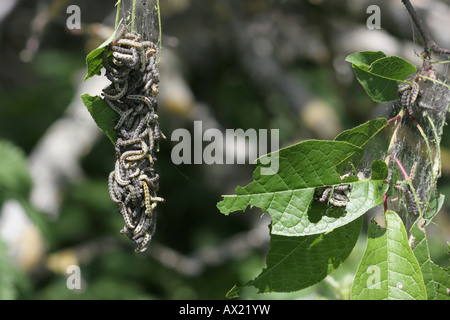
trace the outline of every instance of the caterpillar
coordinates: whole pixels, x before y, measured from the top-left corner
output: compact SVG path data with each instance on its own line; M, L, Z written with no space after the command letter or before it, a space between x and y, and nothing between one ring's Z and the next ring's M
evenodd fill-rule
M416 102L419 102L418 99L421 93L419 83L413 81L411 85L407 83L400 83L398 87L398 92L400 99L400 103L403 108L406 109L411 116L414 116L416 107Z
M111 82L102 92L104 98L110 107L121 116L114 126L117 135L115 150L116 154L116 161L114 170L110 174L108 180L108 186L110 197L118 205L118 211L124 219L124 227L119 232L127 235L129 239L135 243L137 252L143 252L147 250L153 236L156 226L156 205L165 200L157 195L159 186L159 176L154 167L156 159L155 153L160 140L165 138L159 128L157 112L157 98L159 78L155 56L158 52L157 47L150 41L142 41L140 34L128 33L123 26L113 41L105 47L103 62L106 72L106 76Z
M339 185L332 187L328 187L322 190L319 198L318 197L319 202L328 202L332 205L336 207L345 207L349 201L351 188L351 184L346 184L344 185Z

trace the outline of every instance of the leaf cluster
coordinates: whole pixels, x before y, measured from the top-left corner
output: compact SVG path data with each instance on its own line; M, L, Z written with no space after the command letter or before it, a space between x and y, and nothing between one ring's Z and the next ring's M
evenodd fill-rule
M254 172L253 181L244 187L236 187L236 195L226 195L217 206L223 214L246 210L247 207L257 207L270 214L272 221L270 227L270 250L267 255L266 266L258 276L241 286L235 286L228 292L227 297L238 297L243 287L254 286L260 293L297 291L308 287L324 279L342 265L351 252L362 230L363 215L373 208L386 201L386 197L395 192L388 179L389 169L387 163L380 159L372 159L370 178L361 174L361 162L367 150L367 144L388 126L387 119L379 118L341 133L333 141L319 140L307 140L272 153L270 157L279 159L279 171L269 176L261 174L263 156ZM354 279L351 299L448 299L447 291L450 286L448 272L433 263L430 258L424 229L417 226L426 221L420 217L411 231L413 237L408 239L407 233L399 214L385 209L384 216L384 226L379 226L373 219L367 231L367 247ZM352 64L357 79L374 101L385 102L397 99L398 82L405 82L410 74L416 72L416 68L404 59L394 56L388 57L382 52L360 52L348 56L346 60ZM350 195L344 207L317 200L326 188L333 188L346 184L350 185Z

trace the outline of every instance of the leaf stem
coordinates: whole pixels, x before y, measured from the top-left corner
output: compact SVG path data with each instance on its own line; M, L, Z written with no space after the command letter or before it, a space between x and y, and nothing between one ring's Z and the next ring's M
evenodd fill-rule
M161 52L162 46L162 31L161 20L160 7L159 0L157 0L157 6L158 18L159 36L159 40L158 38L160 52Z
M390 123L401 119L403 117L399 114L394 117L388 120L387 124L391 124Z
M405 180L410 180L410 178L403 166L399 159L394 155L394 158L397 164L402 172L404 176Z
M388 210L387 199L387 194L385 194L387 193L383 194L383 200L384 212L385 214Z
M136 0L133 0L132 13L132 15L131 20L132 18L131 25L131 33L134 33L134 29L135 17L136 4Z
M447 84L446 84L443 82L436 79L431 78L424 75L420 75L420 77L434 82L444 86L448 88L449 90L450 88L450 86Z
M385 161L385 163L389 166L390 159L393 152L393 148L396 142L397 133L399 129L400 125L400 122L398 122L391 137L389 145L387 151L388 156L387 157ZM404 113L403 108L396 116L388 120L388 124L394 122L394 121L398 121L402 119Z
M117 9L116 10L115 28L115 30L117 30L119 23L120 11L121 5L121 1L123 0L118 0L116 4Z

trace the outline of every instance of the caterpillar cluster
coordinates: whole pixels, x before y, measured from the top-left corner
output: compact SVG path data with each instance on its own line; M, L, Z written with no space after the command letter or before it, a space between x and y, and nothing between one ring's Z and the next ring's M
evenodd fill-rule
M318 199L319 202L327 202L332 205L336 207L345 207L350 200L351 184L340 185L331 187L327 187L319 190Z
M159 186L159 176L154 167L156 159L155 153L160 140L166 138L159 129L156 96L158 92L158 72L156 64L156 58L157 48L152 41L142 41L140 35L127 32L123 26L113 41L104 50L103 62L106 72L106 76L112 83L104 88L102 94L109 106L121 116L115 125L115 130L117 134L115 167L109 176L108 183L110 198L118 204L118 209L124 220L125 226L120 232L126 235L137 244L136 252L144 252L147 248L154 233L156 225L156 214L155 209L158 203L165 200L156 194Z
M414 116L415 112L415 106L416 102L420 102L418 100L421 92L420 87L418 82L414 81L410 84L406 83L400 83L398 87L398 93L400 98L400 102L401 106L407 110L411 116Z

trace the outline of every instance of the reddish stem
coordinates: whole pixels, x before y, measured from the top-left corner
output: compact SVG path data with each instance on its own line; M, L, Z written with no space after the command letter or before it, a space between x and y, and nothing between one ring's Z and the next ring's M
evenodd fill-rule
M403 166L396 156L394 154L394 156L396 162L403 174L405 179L408 180L409 180L409 177L405 170Z
M391 124L389 123L393 122L397 120L399 120L403 117L400 115L398 115L388 120L387 124Z
M383 194L383 198L384 212L386 213L388 209L387 202L387 195L385 194Z

